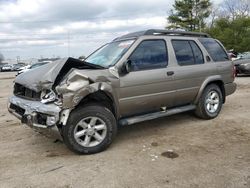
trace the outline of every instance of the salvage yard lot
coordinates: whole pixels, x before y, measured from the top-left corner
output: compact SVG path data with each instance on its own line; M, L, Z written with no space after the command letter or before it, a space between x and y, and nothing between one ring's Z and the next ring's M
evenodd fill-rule
M116 139L109 149L99 154L81 156L70 152L65 145L50 138L47 138L20 124L17 119L7 113L7 99L12 91L14 73L0 73L0 187L105 187L109 188L116 187L189 187L193 188L200 187L233 188L250 187L250 77L245 76L235 79L238 86L237 92L228 97L220 116L216 119L207 121L195 118L191 113L186 113L121 128ZM170 159L160 154L172 149L178 154L177 158Z

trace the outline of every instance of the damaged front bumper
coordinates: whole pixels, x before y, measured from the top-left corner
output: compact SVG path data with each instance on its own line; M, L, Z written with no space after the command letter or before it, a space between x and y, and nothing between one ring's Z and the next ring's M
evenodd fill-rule
M19 119L20 119L22 123L26 124L30 127L33 128L42 133L47 132L50 134L52 134L58 138L58 139L62 140L60 132L57 126L61 121L66 121L65 118L65 114L63 119L60 118L60 114L63 110L58 106L52 103L50 104L44 104L39 101L33 101L14 96L11 96L9 99L8 108L9 112Z

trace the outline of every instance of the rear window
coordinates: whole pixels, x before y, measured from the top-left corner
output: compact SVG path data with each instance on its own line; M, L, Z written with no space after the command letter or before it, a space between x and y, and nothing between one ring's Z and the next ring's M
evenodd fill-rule
M229 60L229 58L227 54L221 45L215 40L211 38L202 38L198 40L200 40L200 41L206 49L213 60L214 61L216 62L221 61L225 61Z

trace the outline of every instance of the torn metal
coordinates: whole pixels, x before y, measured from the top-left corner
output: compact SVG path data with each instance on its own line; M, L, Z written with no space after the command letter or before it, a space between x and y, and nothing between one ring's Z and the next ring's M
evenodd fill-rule
M86 72L83 70L76 69L72 69L65 78L56 88L57 93L63 96L63 103L62 107L65 108L74 108L83 98L92 93L94 93L98 91L103 91L109 93L113 95L116 92L113 92L113 84L117 84L119 83L115 80L119 80L117 78L106 69L107 70L97 70L100 72L91 71Z

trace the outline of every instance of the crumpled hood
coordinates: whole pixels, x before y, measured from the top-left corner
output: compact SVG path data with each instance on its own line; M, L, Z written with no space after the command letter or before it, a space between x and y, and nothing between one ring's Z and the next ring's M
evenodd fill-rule
M43 89L51 89L55 82L62 78L65 75L73 68L88 69L97 69L101 68L94 65L91 65L85 62L72 58L65 58L56 61L28 71L17 76L15 80L15 83L17 83L37 92L39 92Z

